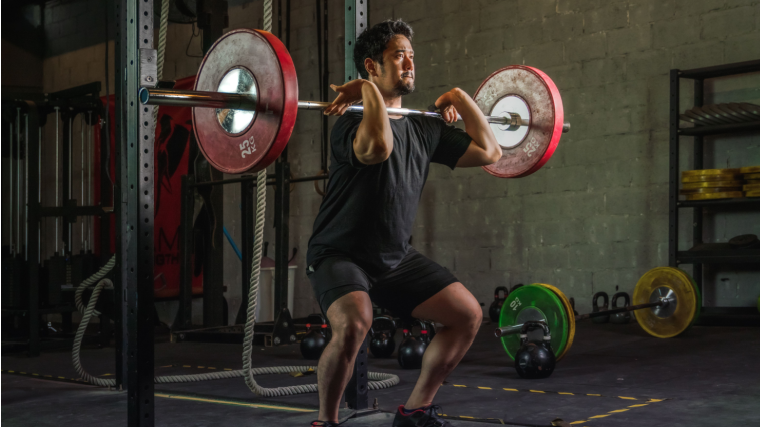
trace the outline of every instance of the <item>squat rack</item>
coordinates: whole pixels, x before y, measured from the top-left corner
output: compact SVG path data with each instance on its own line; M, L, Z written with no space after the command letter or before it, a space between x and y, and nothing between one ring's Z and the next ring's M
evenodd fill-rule
M128 426L154 426L154 411L153 282L154 260L154 157L155 131L153 121L153 109L158 107L141 105L138 99L139 87L154 86L158 79L155 65L153 0L119 0L116 10L116 81L121 83L116 92L116 177L114 201L116 218L116 261L114 283L117 300L116 309L125 328L116 346L121 351L117 355L117 378L127 379L120 387L128 389ZM279 207L276 212L277 239L276 258L281 268L275 268L275 284L287 283L287 244L288 234L289 200L288 191L290 179L286 150L275 165L276 192L274 201ZM346 79L356 78L352 55L356 37L367 25L368 0L345 0L345 47ZM353 376L346 390L346 401L352 409L364 409L368 408L367 385L367 339L356 360ZM287 286L276 286L275 303L287 301ZM211 0L209 10L213 12L227 7L224 0ZM204 45L208 45L220 35L213 31L204 31ZM219 21L221 14L211 14L211 20Z

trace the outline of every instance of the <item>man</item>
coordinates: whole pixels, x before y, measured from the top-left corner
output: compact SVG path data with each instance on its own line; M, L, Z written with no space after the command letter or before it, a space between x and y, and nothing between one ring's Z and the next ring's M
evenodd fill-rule
M445 120L427 117L388 116L387 107L401 108L402 96L414 91L414 54L411 44L413 30L405 23L399 20L383 22L363 32L356 41L354 59L362 78L333 88L339 95L323 113L341 116L332 129L330 177L325 196L316 219L307 254L308 275L322 310L329 320L334 335L319 360L318 377L320 400L319 421L313 421L312 426L337 426L340 398L350 378L355 357L373 321L372 302L404 319L421 318L444 324L425 351L419 378L409 399L398 409L392 426L450 426L438 416L432 401L439 387L468 350L481 323L482 309L471 293L446 269L419 253L408 244L418 204L431 161L451 167L476 167L495 163L501 156L501 150L483 114L467 94L455 88L439 97L434 105L440 109ZM349 106L362 101L364 114L344 114ZM456 120L457 113L463 117L466 132L447 124Z

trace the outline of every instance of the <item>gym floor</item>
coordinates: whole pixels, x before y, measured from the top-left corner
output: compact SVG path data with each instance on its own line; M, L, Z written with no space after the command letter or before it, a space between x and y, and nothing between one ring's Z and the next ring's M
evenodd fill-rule
M754 356L760 352L760 333L753 327L695 326L678 338L660 339L649 336L635 322L627 325L579 323L573 347L547 380L523 380L517 376L493 331L494 325L486 320L468 354L440 390L435 401L456 426L475 426L487 423L521 426L550 426L557 417L574 426L739 426L760 425L760 413L756 404L760 401L760 366ZM44 352L40 358L28 358L20 354L2 355L2 423L7 426L37 426L126 425L126 394L71 381L78 377L71 363L70 352ZM252 425L305 426L316 417L317 394L257 399L240 378L205 382L156 385L156 425L169 426ZM156 374L200 373L215 369L240 369L242 346L193 343L171 344L163 340L155 346ZM381 413L348 420L345 426L390 426L394 410L410 394L419 371L403 371L394 359L370 358L370 370L396 373L402 378L399 386L369 393L370 402L377 399ZM253 366L305 365L297 346L254 349ZM91 374L106 377L113 374L113 349L83 349L82 363ZM316 376L267 375L256 378L265 388L315 382Z

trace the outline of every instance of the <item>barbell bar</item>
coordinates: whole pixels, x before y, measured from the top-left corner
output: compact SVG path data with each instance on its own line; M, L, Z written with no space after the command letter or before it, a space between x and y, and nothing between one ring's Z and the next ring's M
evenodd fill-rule
M143 87L139 93L140 101L147 105L193 106L193 129L201 152L214 167L225 173L234 174L257 172L271 164L285 148L293 131L298 110L324 110L330 103L298 100L298 84L293 61L283 43L269 32L251 29L239 29L223 34L206 53L197 73L193 91L181 91ZM541 168L553 154L563 133L571 128L564 121L564 111L559 91L551 79L538 69L521 65L511 65L494 72L482 83L473 96L474 101L486 116L503 153L496 163L483 167L487 172L497 177L508 178L528 176ZM437 112L401 108L388 110L390 115L441 117ZM363 111L362 106L350 106L349 111Z
M605 316L620 313L634 311L649 308L658 307L667 308L671 302L676 302L676 298L664 296L666 297L658 297L659 301L651 303L642 304L634 306L630 306L579 315L574 316L575 322L582 320L597 317ZM498 337L506 336L512 334L519 334L524 324L519 324L496 328L495 331L495 336Z
M260 107L256 96L234 93L164 89L142 87L139 91L140 100L143 105L155 105L182 106L202 108L210 108L249 111L258 111ZM507 131L515 131L521 126L530 126L530 123L524 120L516 113L505 112L504 116L485 116L488 123L507 126ZM441 113L416 109L387 107L386 110L389 115L414 116L424 116L443 119ZM331 102L306 101L298 100L298 109L309 110L323 110L330 106ZM363 113L364 107L360 105L353 105L347 108L347 112ZM567 133L570 129L570 123L563 123L563 133ZM462 117L457 114L457 121L461 121Z

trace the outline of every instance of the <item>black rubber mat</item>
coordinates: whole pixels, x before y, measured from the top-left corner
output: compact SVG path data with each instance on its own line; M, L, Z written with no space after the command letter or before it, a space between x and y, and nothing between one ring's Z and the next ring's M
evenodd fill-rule
M492 424L547 426L557 417L575 426L647 426L656 425L679 426L760 425L760 416L756 409L760 393L760 367L754 361L760 350L760 330L755 328L695 327L679 338L667 339L651 338L636 325L601 325L580 322L573 347L549 379L527 380L519 379L497 339L492 336L493 325L484 324L469 353L440 389L435 401L456 426ZM2 421L11 425L31 425L65 427L86 423L94 425L127 425L124 393L82 384L72 366L69 352L49 352L33 359L18 355L2 355ZM252 394L241 378L205 382L156 385L156 426L259 425L305 426L317 416L318 398L316 394L261 399ZM156 344L156 375L194 373L241 368L241 345L172 344ZM377 398L381 413L349 420L344 426L391 425L392 414L410 393L419 372L400 369L395 359L370 359L370 370L398 373L403 382L394 388L369 392L371 401ZM254 366L307 365L296 346L255 349L253 357ZM113 375L113 349L84 349L83 364L90 373L106 378ZM265 388L316 382L315 374L296 378L289 375L265 375L256 378Z

